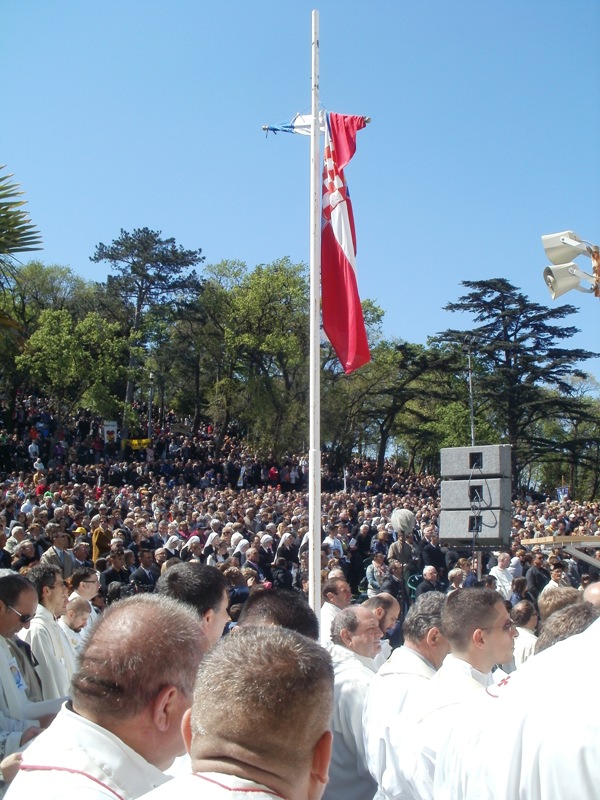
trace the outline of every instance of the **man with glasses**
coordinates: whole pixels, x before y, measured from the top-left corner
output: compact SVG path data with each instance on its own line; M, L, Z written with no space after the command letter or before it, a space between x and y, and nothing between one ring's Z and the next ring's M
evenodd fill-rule
M21 768L10 789L12 800L31 800L35 798L98 798L131 800L170 780L165 771L185 749L181 728L183 715L191 704L194 683L200 661L208 646L198 619L190 609L172 599L152 594L146 594L117 602L108 608L80 652L78 668L72 679L72 700L64 704L54 722L24 753Z
M22 576L4 571L0 576L0 722L6 735L0 743L0 753L4 746L3 756L12 753L30 741L43 727L50 723L60 704L57 700L49 704L42 702L41 686L30 657L29 649L22 643L17 645L14 637L24 627L28 627L37 609L37 595L32 583Z
M445 732L452 727L459 703L475 692L481 693L495 682L492 673L493 666L512 661L515 638L518 634L501 597L497 592L487 589L459 589L448 596L442 611L442 631L450 645L450 651L437 673L424 685L409 695L403 712L389 733L393 748L392 756L383 773L382 788L390 800L397 798L433 798L433 783L437 754L442 746Z

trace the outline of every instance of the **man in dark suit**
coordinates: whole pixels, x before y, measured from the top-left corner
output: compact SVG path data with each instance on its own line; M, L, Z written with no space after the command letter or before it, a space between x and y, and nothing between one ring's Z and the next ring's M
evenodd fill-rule
M145 591L149 592L154 591L154 589L158 574L155 568L154 553L150 548L141 548L139 554L140 565L131 575L130 582L136 584Z
M550 581L550 574L544 567L544 558L543 553L539 552L534 555L533 563L526 573L527 589L534 599L535 603L537 603L538 598L544 588Z
M416 589L415 599L417 599L424 593L435 591L443 591L438 582L438 574L436 570L433 566L426 566L423 570L423 579Z
M105 593L111 582L117 582L123 584L128 584L132 574L125 568L125 554L123 549L116 546L111 551L108 561L110 565L109 568L102 572L100 576L101 585Z
M89 557L91 547L85 538L78 538L75 542L71 552L75 562L75 568L88 567L93 567L93 564Z

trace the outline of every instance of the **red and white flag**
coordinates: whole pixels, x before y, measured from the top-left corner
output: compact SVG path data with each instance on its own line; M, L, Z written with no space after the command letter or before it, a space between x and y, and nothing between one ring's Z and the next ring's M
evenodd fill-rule
M323 328L340 361L345 373L350 373L371 360L357 284L356 269L356 244L354 222L351 203L343 171L356 151L356 133L366 125L363 116L350 116L328 113L325 128L322 219L321 266L322 310Z

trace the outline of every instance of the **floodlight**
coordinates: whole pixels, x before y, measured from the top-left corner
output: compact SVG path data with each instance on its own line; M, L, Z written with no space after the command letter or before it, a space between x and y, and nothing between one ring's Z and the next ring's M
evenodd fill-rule
M554 266L548 266L544 271L544 278L553 299L554 300L571 290L576 290L587 293L593 293L594 287L587 288L580 285L580 280L587 280L594 285L596 278L583 272L573 263Z
M547 256L554 266L548 266L544 271L544 278L553 300L572 290L595 294L600 297L600 256L598 246L583 241L573 231L564 231L559 233L544 235L541 238ZM593 275L583 271L570 260L580 255L586 255L592 259ZM581 280L591 283L591 288L581 286Z

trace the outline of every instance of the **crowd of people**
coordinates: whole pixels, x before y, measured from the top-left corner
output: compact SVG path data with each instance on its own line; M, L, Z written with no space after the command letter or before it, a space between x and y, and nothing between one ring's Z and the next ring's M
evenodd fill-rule
M460 752L451 734L474 690L497 700L488 713L503 720L513 692L544 658L569 658L567 640L599 635L600 563L592 546L584 562L560 546L539 544L540 537L600 534L599 503L524 496L513 501L511 539L495 551L439 540L440 484L434 476L412 474L389 462L380 476L374 461L356 459L341 477L326 469L322 498L320 622L307 603L309 532L306 459L296 454L281 460L254 457L240 436L220 436L208 426L192 433L161 430L139 449L104 441L100 421L83 412L59 433L42 401L23 401L13 435L1 434L0 571L1 769L11 798L33 797L55 786L55 797L138 797L153 789L157 798L201 788L208 796L243 792L246 783L272 796L357 800L444 797L560 797L551 793L511 794L515 783L490 787L484 771L469 767L470 748L488 736L484 721L474 726ZM232 725L228 704L242 703L250 725ZM261 758L249 756L257 729L265 735ZM252 668L264 663L264 691L254 687ZM182 752L181 718L188 757L178 759ZM322 689L302 693L303 680ZM263 625L280 627L280 633L259 631ZM304 735L299 719L311 721Z

